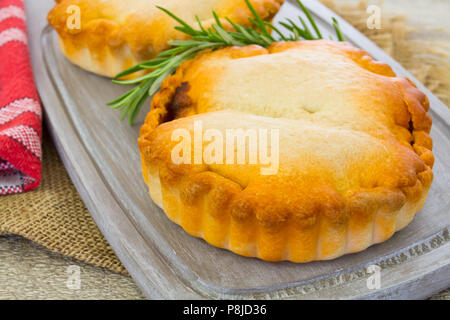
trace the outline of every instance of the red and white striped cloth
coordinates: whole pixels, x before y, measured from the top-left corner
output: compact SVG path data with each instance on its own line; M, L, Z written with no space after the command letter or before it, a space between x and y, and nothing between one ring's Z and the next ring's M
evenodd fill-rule
M42 132L40 103L33 79L27 44L27 38L24 6L22 0L0 0L0 195L24 192L33 189L39 185L41 178L41 142Z

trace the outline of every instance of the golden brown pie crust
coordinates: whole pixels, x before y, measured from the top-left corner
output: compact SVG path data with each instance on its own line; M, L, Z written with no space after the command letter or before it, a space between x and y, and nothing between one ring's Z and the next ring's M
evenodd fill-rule
M388 65L375 61L365 52L345 43L321 40L277 43L266 49L256 46L223 49L212 52L205 52L181 65L175 74L165 80L160 91L154 97L138 142L141 151L143 174L152 198L165 212L170 219L181 226L191 235L202 238L212 245L230 250L241 255L272 261L289 260L295 262L332 259L345 254L363 250L369 246L386 240L410 223L415 215L423 206L433 178L432 140L429 135L431 124L428 98L407 79L397 77ZM262 176L250 166L175 164L171 161L171 132L179 127L191 130L194 120L202 120L205 125L224 131L228 126L275 127L280 128L280 172L273 176ZM275 86L278 95L271 97L271 86Z
M196 24L194 15L198 15L205 27L210 26L213 22L212 13L214 9L220 18L228 17L237 23L248 26L250 14L244 0L112 0L105 1L97 0L58 0L56 5L49 13L47 19L58 33L60 40L60 47L62 51L71 62L89 71L109 77L113 77L118 73L140 62L154 58L156 54L168 48L168 41L178 39L186 39L185 35L175 30L177 22L154 6L158 5L170 10L193 25ZM263 19L270 20L278 11L284 0L252 0L251 2ZM79 29L68 27L67 20L75 13L70 6L77 6L80 10L81 25ZM228 22L223 18L223 25L228 26Z

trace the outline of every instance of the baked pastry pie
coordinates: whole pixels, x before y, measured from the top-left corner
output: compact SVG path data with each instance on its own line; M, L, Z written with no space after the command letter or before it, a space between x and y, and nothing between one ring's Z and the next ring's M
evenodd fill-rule
M175 30L177 22L155 6L160 6L166 8L190 24L195 25L196 14L206 28L214 22L210 15L213 10L221 17L228 17L237 23L248 26L251 14L244 0L96 0L56 0L57 4L48 14L48 21L58 32L60 39L60 47L62 51L71 62L89 71L106 76L113 77L118 73L140 62L154 58L156 54L168 48L168 41L178 39L185 39L185 35ZM250 0L255 9L263 19L270 20L278 11L284 0ZM225 26L229 23L223 20Z
M190 234L204 239L212 245L230 250L238 254L273 261L288 260L296 262L330 259L362 250L373 244L384 241L409 224L424 203L433 178L432 140L429 135L431 124L428 98L405 78L397 77L388 65L375 61L365 52L347 43L320 40L276 43L266 49L255 45L240 48L232 47L203 53L183 63L174 74L165 80L160 91L154 97L139 139L144 175L152 200L163 209L169 218ZM173 154L181 140L174 138L174 132L181 129L193 136L199 124L203 131L213 130L215 137L225 136L230 129L277 131L279 139L267 142L268 153L279 153L276 173L265 174L262 170L267 164L250 164L252 149L246 144L246 162L228 162L224 153L217 152L219 162L206 161L204 152L197 160L190 156L182 163L174 163ZM215 139L196 140L195 136L189 144L191 151L199 146L205 150Z

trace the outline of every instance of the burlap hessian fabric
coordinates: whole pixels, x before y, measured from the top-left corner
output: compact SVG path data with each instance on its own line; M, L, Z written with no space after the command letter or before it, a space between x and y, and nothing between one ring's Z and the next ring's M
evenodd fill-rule
M101 233L84 205L70 179L47 132L44 132L43 147L43 168L41 185L36 190L20 194L4 196L0 197L0 234L17 234L36 242L60 254L73 257L97 266L105 267L117 272L126 273L126 271Z
M57 253L75 258L97 266L104 267L117 272L126 273L126 271L98 229L71 182L48 134L44 134L43 149L43 173L41 186L37 189L27 193L0 197L0 234L17 234L36 242ZM405 17L382 14L382 30L369 30L366 25L367 15L366 10L367 4L364 0L358 4L345 4L331 0L323 0L324 3L366 35L403 65L448 105L450 105L450 64L448 55L450 44L439 37L431 37L421 38L413 35L417 31L407 27ZM444 32L442 29L434 32Z

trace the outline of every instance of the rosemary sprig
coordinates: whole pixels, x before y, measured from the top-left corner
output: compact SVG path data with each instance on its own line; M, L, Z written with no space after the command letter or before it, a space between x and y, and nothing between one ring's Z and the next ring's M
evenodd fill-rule
M175 72L176 68L183 62L194 57L200 52L206 50L215 50L222 47L231 46L243 46L254 44L266 47L277 41L296 41L300 39L315 40L323 38L312 16L300 0L296 0L307 19L311 27L299 16L299 24L289 19L278 23L281 27L291 32L289 36L284 35L278 27L262 19L248 0L245 1L253 16L249 18L252 27L243 26L235 23L229 19L225 18L235 30L230 31L226 30L215 12L211 12L216 22L206 30L197 16L198 30L165 8L157 7L181 24L174 28L190 36L191 40L177 40L169 42L171 48L158 54L156 58L136 65L117 74L112 83L123 85L136 85L135 87L116 99L108 103L113 109L123 110L122 120L128 117L128 122L132 125L146 100L158 91L164 79ZM142 70L150 70L152 71L138 78L129 80L119 80L123 77ZM333 25L338 41L344 41L344 37L341 31L337 20L333 17Z

